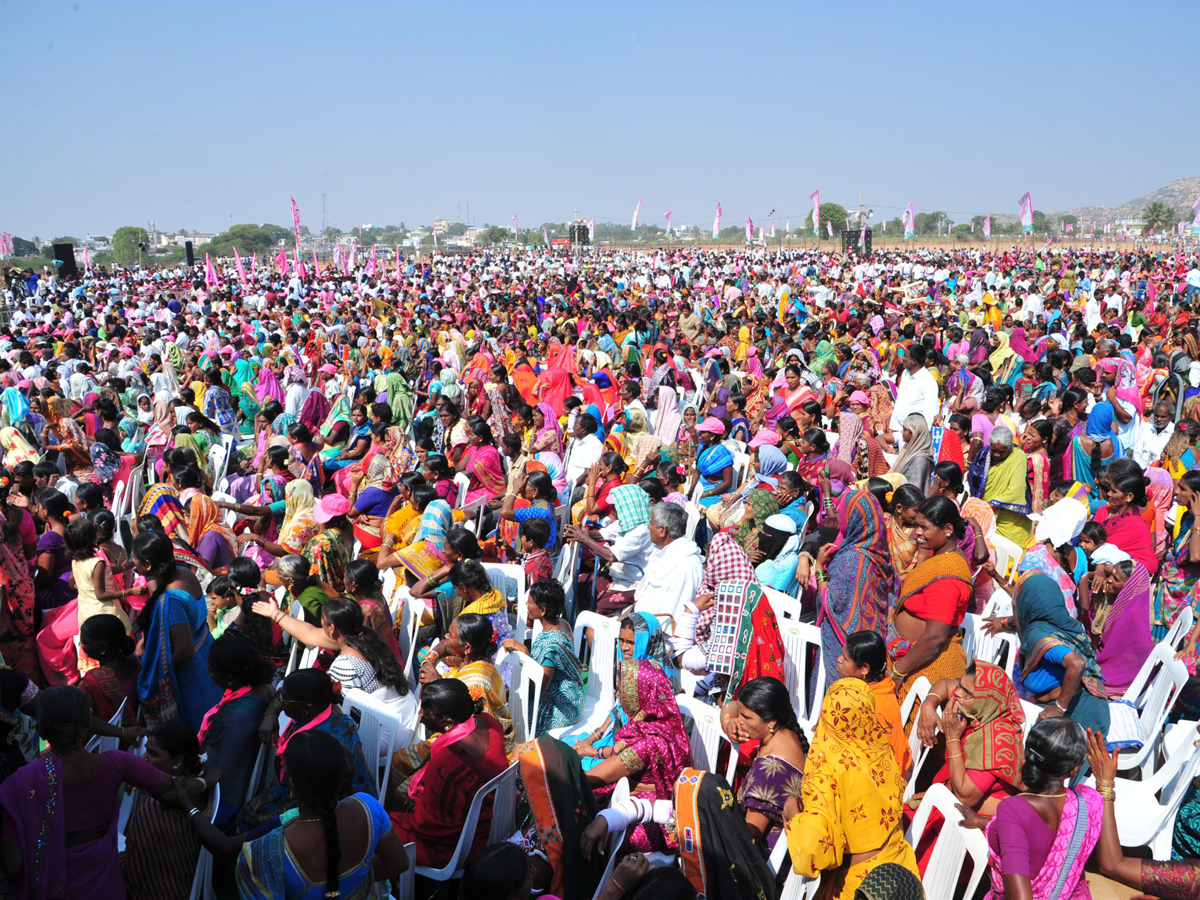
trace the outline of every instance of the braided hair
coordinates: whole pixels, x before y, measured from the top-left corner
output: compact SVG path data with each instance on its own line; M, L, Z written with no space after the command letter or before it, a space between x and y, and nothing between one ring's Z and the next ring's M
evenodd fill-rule
M764 676L747 681L738 693L737 701L764 720L775 722L779 728L791 731L797 736L803 752L807 755L810 747L807 738L799 723L786 686L776 678Z
M343 637L347 646L360 653L373 670L375 677L381 684L395 689L400 696L408 695L410 688L408 678L393 653L380 635L372 627L366 627L362 608L356 600L342 596L328 598L321 611L324 622L333 625Z
M294 794L317 809L323 826L326 849L326 880L324 897L333 900L340 897L340 866L341 858L340 837L337 819L337 808L341 797L345 795L352 775L350 759L339 742L329 734L317 731L305 731L297 734L289 741L284 756L284 762Z

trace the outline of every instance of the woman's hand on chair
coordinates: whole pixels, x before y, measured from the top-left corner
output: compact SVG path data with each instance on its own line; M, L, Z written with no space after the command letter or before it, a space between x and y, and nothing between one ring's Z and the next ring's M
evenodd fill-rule
M1118 748L1109 753L1103 734L1087 728L1088 757L1089 763L1097 782L1103 781L1112 782L1117 775L1120 749Z
M943 720L936 702L930 702L936 695L929 696L921 703L917 725L918 738L924 746L929 747L933 745L937 732L942 729Z

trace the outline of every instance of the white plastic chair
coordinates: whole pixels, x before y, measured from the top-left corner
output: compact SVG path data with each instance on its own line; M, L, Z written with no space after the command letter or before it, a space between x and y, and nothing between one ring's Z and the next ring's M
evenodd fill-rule
M1006 632L990 635L983 630L983 617L967 613L962 624L963 634L963 649L968 661L979 659L1003 668L1011 679L1015 664L1018 646L1016 635Z
M1042 711L1042 707L1035 703L1025 700L1020 700L1025 717L1025 721L1023 724L1023 738L1027 738L1029 733L1037 721Z
M1007 592L996 587L980 615L984 619L1002 616L1009 616L1013 614L1013 604L1012 599Z
M394 882L394 890L391 896L392 900L415 900L416 856L416 844L411 842L404 845L404 850L408 860L406 868Z
M995 552L995 566L997 573L1007 580L1025 552L1014 542L997 534L993 534L989 539Z
M1185 606L1174 621L1163 641L1171 646L1177 653L1181 648L1183 643L1190 634L1194 624L1194 614L1191 606Z
M900 721L905 724L909 722L914 706L919 707L931 690L932 686L927 677L921 675L913 683L900 708ZM914 723L909 735L909 746L912 757L915 761L920 753L921 747L916 728Z
M722 742L731 745L725 775L726 780L731 784L736 770L738 756L736 747L724 733L720 721L720 709L693 697L680 695L676 698L680 709L684 716L691 719L690 737L689 741L691 750L693 766L716 774Z
M523 643L525 638L527 615L526 605L527 591L526 577L523 565L517 564L483 563L484 568L487 573L491 586L501 591L505 598L506 608L509 612L515 612L516 624L513 630L514 639Z
M1175 819L1188 786L1200 773L1200 754L1193 745L1196 735L1195 729L1189 729L1167 754L1165 762L1157 771L1140 781L1117 777L1115 787L1117 798L1115 809L1119 842L1126 847L1150 846L1154 860L1169 860ZM1088 784L1094 784L1094 776L1088 779Z
M1149 665L1151 672L1148 676L1143 689L1136 694L1132 685L1125 697L1140 706L1140 719L1146 742L1138 751L1121 754L1118 769L1123 772L1141 768L1146 770L1143 775L1152 772L1156 762L1156 752L1159 745L1166 720L1183 687L1187 684L1189 677L1186 666L1182 660L1175 660L1175 650L1168 643L1155 646L1142 671Z
M378 799L382 802L386 792L390 773L392 752L412 742L416 721L403 722L396 711L380 700L359 689L349 688L342 692L341 706L346 714L357 721L359 737L368 763L372 759L370 748L376 747L375 765L371 767Z
M97 736L91 738L86 748L90 752L102 753L119 749L120 737ZM109 721L110 726L121 727L123 711L128 699L125 699Z
M926 791L905 838L914 847L918 846L928 823L930 812L936 809L944 820L922 880L927 900L953 900L964 863L970 858L971 870L963 897L973 897L976 888L988 865L988 849L987 840L982 831L961 827L962 815L956 808L956 798L945 785L935 784Z
M607 862L603 873L598 883L593 900L598 900L608 883L614 869L618 850L625 839L628 829L623 829L616 832L610 832L606 852ZM627 799L630 793L628 778L621 778L615 786L611 796L610 806L613 806Z
M585 610L577 616L573 632L575 653L581 663L585 661L585 632L590 627L593 631L587 685L582 716L578 724L550 730L550 735L567 743L573 743L566 735L585 735L596 729L607 718L613 707L616 695L615 685L617 652L617 641L620 629L620 621Z
M733 451L733 482L731 486L731 490L736 489L746 482L750 470L751 460L750 454L741 452Z
M474 840L480 814L484 801L490 798L492 802L492 814L487 845L499 843L507 839L515 829L515 819L519 763L514 763L478 790L469 809L458 843L449 862L440 868L419 865L415 867L415 873L436 881L445 881L463 877L463 868Z
M213 860L211 852L201 847L190 893L189 900L207 900L215 896L212 884L212 866ZM216 784L213 789L210 823L215 825L215 820L219 809L220 799L220 785Z
M785 682L801 725L810 735L818 719L826 687L826 676L823 662L820 630L814 625L803 623L795 619L780 619L779 624L785 652L783 663ZM815 684L813 699L809 704L809 693L810 677ZM812 657L811 677L809 673L810 653Z
M569 621L575 615L577 587L581 554L580 544L573 542L565 544L555 563L552 576L563 586L565 599L565 612Z
M773 588L764 587L763 591L768 600L780 626L786 621L800 621L802 614L802 606L799 600Z
M789 873L779 900L815 900L820 884L820 878L808 879L796 872L793 868ZM787 841L782 834L770 856L768 863L773 873L778 874L781 868L789 858Z
M464 473L458 472L454 477L454 481L458 486L458 491L455 508L462 509L465 504L469 486L469 477Z
M503 653L496 661L508 689L508 707L513 719L514 739L517 744L523 743L535 737L541 697L544 668L526 653Z
M685 506L685 510L687 513L687 524L685 532L685 537L689 540L694 540L695 533L702 515L700 508L693 501L688 501Z

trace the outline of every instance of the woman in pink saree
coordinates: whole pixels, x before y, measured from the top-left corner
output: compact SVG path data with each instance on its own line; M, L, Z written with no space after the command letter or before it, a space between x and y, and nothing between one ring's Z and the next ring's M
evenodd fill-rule
M550 404L546 402L541 402L534 408L533 419L533 426L536 432L532 444L532 450L535 454L541 452L549 452L561 457L563 451L562 434L558 421Z
M505 495L507 484L500 455L495 445L490 427L482 418L474 417L468 423L468 447L455 468L468 476L469 482L465 503L468 505L478 500L486 500Z
M603 757L602 761L587 771L587 778L598 800L605 801L621 777L628 777L639 796L648 799L673 800L673 785L683 770L691 765L689 741L669 679L657 662L643 659L628 661L622 665L617 691L620 716L625 723L616 729L612 746L594 749L589 740L576 744L580 757ZM628 838L629 845L641 852L663 849L676 843L673 834L665 833L660 825L646 824L633 829Z

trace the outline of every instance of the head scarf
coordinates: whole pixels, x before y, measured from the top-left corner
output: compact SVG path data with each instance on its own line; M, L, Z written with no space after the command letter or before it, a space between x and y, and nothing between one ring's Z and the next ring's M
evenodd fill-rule
M849 411L843 411L838 418L838 439L834 449L834 455L839 459L848 464L852 463L854 454L859 440L864 432L863 422L859 416Z
M236 552L236 539L232 531L224 524L221 511L210 497L197 491L190 499L188 518L188 542L193 549L198 548L200 542L207 534L214 532L225 539L232 550Z
M789 407L785 400L777 396L773 402L772 406L767 410L764 416L764 424L769 428L774 428L778 425L779 421L789 414Z
M974 698L962 712L970 722L962 738L965 765L969 769L994 772L999 778L1015 789L1022 787L1021 770L1024 760L1023 744L1024 740L1023 727L1025 716L1015 685L1002 668L976 659Z
M690 761L690 745L671 683L659 664L644 660L633 660L623 664L617 686L617 700L629 721L614 734L614 747L621 747L616 755L632 769L641 769L641 787L649 788L655 799L670 799L675 781Z
M616 512L618 532L623 536L640 525L648 524L650 520L650 497L639 485L620 485L610 491L609 496Z
M754 479L753 486L763 485L773 490L778 484L777 476L788 469L788 461L786 455L775 446L763 444L757 447L759 467Z
M772 493L764 489L755 488L746 495L746 502L752 512L752 521L743 520L738 526L733 536L740 544L744 544L754 530L762 528L767 518L779 512L778 502Z
M908 482L923 490L925 486L924 479L934 462L931 437L928 424L923 416L917 413L912 413L904 421L904 426L912 433L912 439L908 441L898 455L891 468L892 472L904 475Z
M1112 426L1115 416L1114 408L1110 402L1106 400L1097 403L1088 414L1085 426L1085 432L1086 436L1096 441L1101 441L1113 438Z
M96 441L90 447L90 456L94 470L94 479L98 482L104 484L111 483L120 469L122 463L120 455L105 444L100 441Z

